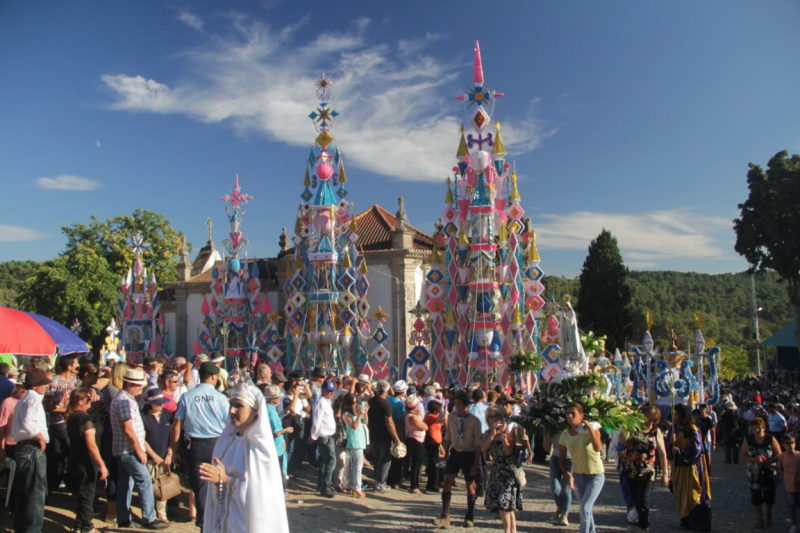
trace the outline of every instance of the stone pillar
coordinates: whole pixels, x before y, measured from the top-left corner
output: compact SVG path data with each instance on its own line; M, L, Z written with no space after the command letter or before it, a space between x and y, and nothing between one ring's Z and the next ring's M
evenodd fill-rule
M187 337L188 319L187 305L188 289L183 286L178 286L175 291L175 343L175 355L185 357L189 360L191 355Z
M412 318L408 311L416 305L415 286L415 274L417 263L411 256L404 251L395 251L396 257L391 258L390 265L391 274L394 278L392 293L392 312L393 318L390 319L392 326L394 341L392 348L395 360L395 364L399 370L409 351L408 339L413 323Z

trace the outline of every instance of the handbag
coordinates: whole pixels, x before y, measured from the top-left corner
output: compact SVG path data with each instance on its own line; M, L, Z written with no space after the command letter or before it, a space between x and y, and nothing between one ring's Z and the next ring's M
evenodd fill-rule
M523 467L519 466L520 467L513 467L513 472L516 480L520 488L526 487L527 482L526 475Z
M159 466L155 466L151 471L153 492L154 496L157 501L166 501L180 494L181 490L180 482L178 476L174 474L169 468L162 470Z

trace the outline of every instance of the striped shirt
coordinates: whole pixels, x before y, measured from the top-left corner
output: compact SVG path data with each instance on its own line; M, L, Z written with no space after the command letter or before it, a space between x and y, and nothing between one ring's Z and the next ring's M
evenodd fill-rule
M112 456L116 457L125 454L134 454L136 449L125 434L124 427L124 422L128 420L132 420L132 426L141 450L145 450L145 430L137 402L128 392L121 389L111 404L110 414L112 429Z

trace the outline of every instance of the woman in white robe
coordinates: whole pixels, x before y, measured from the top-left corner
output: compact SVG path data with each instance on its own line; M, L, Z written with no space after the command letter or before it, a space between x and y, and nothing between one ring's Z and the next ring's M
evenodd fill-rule
M200 466L201 478L211 483L207 492L204 528L204 533L246 533L258 531L267 531L271 533L289 533L280 463L277 453L263 395L256 387L251 385L235 389L231 395L229 415L226 427L216 443L213 453L213 464L205 463Z

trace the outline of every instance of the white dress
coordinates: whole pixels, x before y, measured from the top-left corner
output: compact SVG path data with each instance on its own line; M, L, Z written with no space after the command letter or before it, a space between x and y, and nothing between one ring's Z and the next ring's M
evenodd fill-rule
M213 456L221 461L229 477L228 482L224 485L221 496L217 484L209 483L207 494L204 523L204 533L247 533L261 531L272 533L289 533L280 464L263 397L259 395L259 413L256 422L241 436L228 419L228 424L215 445Z

